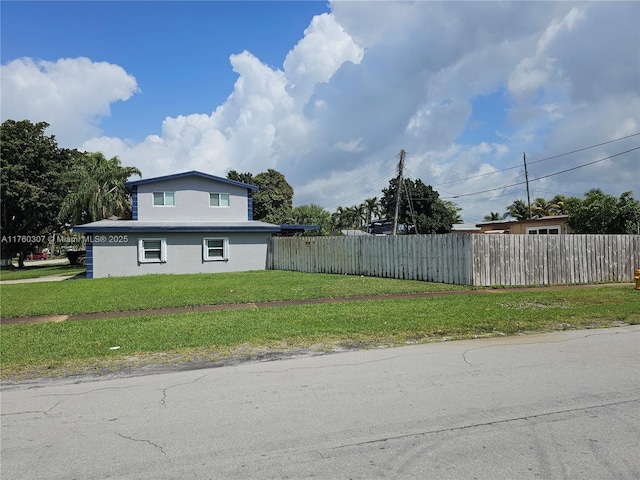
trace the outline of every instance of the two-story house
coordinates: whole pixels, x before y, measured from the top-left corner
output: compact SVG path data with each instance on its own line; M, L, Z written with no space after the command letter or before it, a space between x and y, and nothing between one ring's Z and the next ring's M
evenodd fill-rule
M133 216L132 220L103 220L74 227L74 231L83 232L87 241L87 278L155 274L209 273L265 269L269 239L273 233L281 232L281 226L253 220L252 195L258 188L247 184L195 171L128 182L127 187L132 192Z

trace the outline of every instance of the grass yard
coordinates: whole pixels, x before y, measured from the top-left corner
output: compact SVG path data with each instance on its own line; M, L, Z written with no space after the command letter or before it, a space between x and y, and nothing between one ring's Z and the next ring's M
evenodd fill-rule
M23 269L4 269L0 270L0 281L17 280L36 278L53 275L62 275L71 277L86 271L86 267L78 265L31 265L27 266Z
M468 287L413 281L342 275L312 274L284 271L255 271L235 273L180 275L152 275L132 277L120 277L61 282L1 285L1 313L4 318L9 317L139 310L167 307L180 307L213 304L227 304L315 298L332 298L368 295L468 289Z
M327 350L398 345L442 340L514 334L576 328L588 328L640 323L640 293L627 286L549 289L513 291L499 290L442 297L368 301L246 309L54 323L3 325L0 338L2 377L8 379L114 370L154 363L195 361L212 362L261 354L302 349ZM245 274L226 274L208 280L210 290L216 288L224 293L212 297L230 300L234 289L243 301L310 296L344 296L347 287L358 291L359 282L380 293L392 293L414 289L413 282L355 277L307 274L291 272L252 272ZM61 283L93 284L89 281ZM139 281L144 285L149 279L145 278Z

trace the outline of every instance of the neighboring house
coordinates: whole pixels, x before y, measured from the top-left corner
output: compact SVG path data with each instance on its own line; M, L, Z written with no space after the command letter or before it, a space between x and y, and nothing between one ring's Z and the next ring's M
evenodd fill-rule
M341 230L341 233L346 236L363 236L370 235L370 234L361 230L355 229L344 229L346 230Z
M475 225L481 229L481 233L494 234L565 234L570 233L566 224L568 215L558 215L524 220L502 220L483 222Z
M482 233L481 228L473 224L466 224L460 223L458 224L453 224L452 227L451 233L461 234Z
M281 231L281 226L253 220L252 194L259 188L247 184L195 171L127 182L127 188L132 192L133 220L103 220L74 227L74 231L84 233L87 240L87 278L152 274L209 273L266 269L268 244L271 235Z

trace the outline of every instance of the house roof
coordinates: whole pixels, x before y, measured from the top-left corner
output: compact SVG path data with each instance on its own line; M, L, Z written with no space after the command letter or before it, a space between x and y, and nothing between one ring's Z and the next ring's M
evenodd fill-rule
M187 221L183 222L122 220L101 220L83 225L78 225L73 227L73 232L90 233L135 233L152 232L156 233L171 232L181 233L186 232L260 232L271 233L280 232L281 226L260 221L218 222L191 222Z
M345 229L340 232L347 236L360 236L364 235L365 236L370 235L370 234L361 230L353 229Z
M463 231L474 231L480 232L481 229L474 224L465 224L462 223L458 224L453 224L452 227L452 232Z
M476 224L479 227L485 225L505 225L521 223L534 223L539 221L550 220L562 221L567 219L569 215L554 215L552 216L545 216L537 218L519 220L515 219L506 219L491 221L487 221Z
M191 176L196 176L215 181L246 188L255 191L259 189L257 186L208 174L193 170L195 171L191 171L151 178L130 181L125 184L127 188L142 184L153 183L161 181L164 181Z
M284 235L293 235L303 233L306 231L316 231L320 230L320 225L303 224L297 225L285 224L280 226L280 233Z

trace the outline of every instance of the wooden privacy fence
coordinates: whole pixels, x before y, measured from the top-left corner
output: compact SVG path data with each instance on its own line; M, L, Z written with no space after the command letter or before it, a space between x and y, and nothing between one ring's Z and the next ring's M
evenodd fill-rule
M269 248L267 268L315 273L349 274L478 286L500 285L504 286L570 284L633 281L635 270L640 268L640 235L510 235L448 234L444 235L305 237L272 237Z

